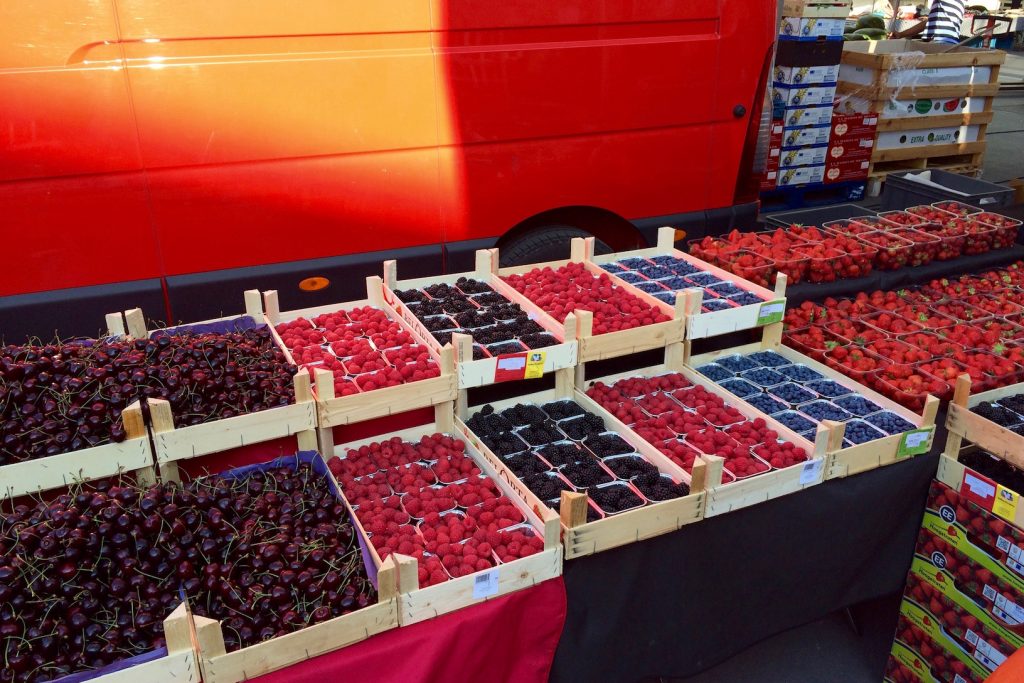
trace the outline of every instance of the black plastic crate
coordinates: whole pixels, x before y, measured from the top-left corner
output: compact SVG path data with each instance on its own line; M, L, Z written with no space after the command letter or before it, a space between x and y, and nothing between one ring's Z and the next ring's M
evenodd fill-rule
M935 169L927 171L910 171L889 173L886 178L881 199L882 210L901 210L911 206L933 203L939 201L953 200L979 207L986 210L991 210L1010 205L1013 200L1014 189L1004 186L946 171ZM928 185L912 180L907 176L930 172L930 181L943 187ZM941 187L950 188L946 192Z

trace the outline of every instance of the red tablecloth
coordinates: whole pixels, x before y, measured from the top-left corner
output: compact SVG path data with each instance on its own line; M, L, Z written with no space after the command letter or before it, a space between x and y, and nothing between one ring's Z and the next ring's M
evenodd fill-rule
M533 587L414 625L395 629L338 651L317 657L256 679L260 683L329 683L335 681L347 683L416 683L423 682L456 683L546 682L566 617L566 594L563 579L559 577Z

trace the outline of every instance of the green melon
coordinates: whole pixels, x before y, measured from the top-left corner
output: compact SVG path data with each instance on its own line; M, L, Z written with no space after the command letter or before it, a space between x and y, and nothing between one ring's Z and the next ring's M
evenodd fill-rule
M863 28L854 32L854 35L861 35L868 40L882 40L886 39L888 34L884 29L868 28Z
M867 14L858 18L856 28L859 29L876 29L885 30L885 21L883 17L873 14Z
M844 34L844 41L861 41L868 40L866 36L854 33L849 34Z

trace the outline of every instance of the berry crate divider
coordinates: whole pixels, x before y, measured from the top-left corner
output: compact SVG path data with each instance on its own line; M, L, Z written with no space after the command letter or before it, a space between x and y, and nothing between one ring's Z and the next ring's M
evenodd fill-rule
M398 564L390 559L377 564L377 602L354 612L305 627L299 630L230 652L226 651L221 623L216 620L199 616L193 616L195 638L202 683L240 683L330 652L338 650L399 626ZM345 506L357 532L361 534L360 544L369 544L337 482L331 474L322 455L314 448L283 459L308 462L321 471L336 496ZM283 458L278 458L262 464L246 466L239 469L262 468ZM123 682L130 683L146 679L134 678Z
M443 433L466 441L465 455L473 460L483 474L490 478L524 515L527 521L544 540L544 550L533 555L424 588L418 587L418 563L415 558L394 553L383 562L346 498L346 504L376 566L381 567L394 558L398 596L400 626L407 626L532 586L561 575L563 554L559 538L558 515L544 508L532 509L526 504L507 478L480 451L477 444L467 439L454 418L455 401L434 405L435 418L433 422L417 427L387 433L335 446L333 453L342 457L347 450L396 437L406 441L417 441L421 436ZM484 597L474 597L476 581L490 572L497 572L497 590Z
M594 238L572 238L571 243L571 259L504 268L497 271L500 276L527 273L535 268L549 267L554 269L572 263L581 263L591 274L612 276L615 285L636 296L649 305L671 317L668 321L597 335L592 334L593 313L577 309L574 314L578 324L579 354L578 363L613 358L654 349L680 341L684 338L684 320L682 304L678 300L674 307L601 269L593 258ZM516 296L517 302L529 299L508 287ZM619 256L630 255L640 252L621 252ZM530 305L536 310L540 310L531 300ZM570 318L566 317L566 325L570 325ZM544 313L549 319L554 320L548 314Z
M929 396L920 415L913 412L875 391L790 347L781 344L783 323L765 326L761 342L707 353L691 357L689 342L685 346L686 365L696 368L723 356L737 354L744 355L764 350L774 351L796 364L802 364L822 374L827 378L853 390L886 410L894 413L910 422L915 428L906 432L848 447L842 448L845 431L845 423L826 421L822 423L829 431L826 479L841 478L898 462L908 456L901 453L901 447L908 435L928 431L927 441L929 445L933 437L935 421L940 401L937 397ZM918 437L908 436L912 441Z
M758 327L768 324L784 313L786 304L785 294L787 278L782 272L777 275L774 291L747 281L721 268L674 248L675 230L670 227L659 228L657 246L650 248L593 256L592 239L587 250L588 260L598 266L625 258L669 255L685 260L695 267L714 275L762 298L763 302L717 311L702 313L703 290L696 288L682 291L677 297L676 307L677 317L682 316L686 318L685 339L700 339ZM582 360L596 360L611 356L591 357L585 354ZM632 285L628 285L632 293L639 292ZM609 274L620 283L614 274ZM647 346L642 351L655 347Z
M382 310L395 322L412 335L415 342L425 346L442 373L437 377L340 397L335 396L333 371L319 368L313 371L319 443L322 451L329 453L333 444L332 428L427 407L454 400L457 392L452 349L429 344L420 331L394 312L385 302L382 279L378 276L371 276L366 278L367 296L365 300L348 302L282 312L279 308L277 291L271 290L263 294L267 308L266 316L277 339L275 325L302 317L312 318L322 314L368 306ZM290 354L281 341L278 342L290 359Z
M991 489L991 496L984 496L988 504L977 503L1018 527L1024 528L1024 504L1019 504L1023 491L1012 491L971 470L958 461L964 439L1019 468L1024 468L1024 437L995 423L980 415L970 412L972 408L985 401L993 401L1024 392L1024 382L972 395L970 394L971 380L965 373L957 378L954 395L948 407L946 427L948 431L946 447L940 458L937 479L962 494L965 483L974 483L983 488L987 484Z
M201 456L284 437L296 436L299 449L316 449L316 405L313 398L309 374L299 371L293 377L295 404L180 428L175 427L172 408L168 401L160 399L148 399L150 415L149 427L155 458L162 479L180 480L177 461ZM129 338L145 338L156 332L240 320L248 318L259 324L267 324L273 338L289 363L295 365L292 357L264 313L262 297L256 289L244 292L245 316L229 316L149 331L146 327L141 309L130 309L124 313L125 323L123 328ZM116 324L112 317L108 316L108 325Z
M680 373L693 384L700 384L708 391L717 395L739 411L746 418L752 420L760 418L783 439L805 449L810 456L808 461L780 470L773 470L730 483L722 482L724 459L718 456L706 455L700 456L707 464L705 491L707 495L703 517L709 517L725 513L793 493L824 482L830 458L826 448L831 434L827 429L819 428L813 443L735 396L686 365L684 356L669 347L666 351L666 361L660 365L587 380L588 384L600 381L610 385L619 380L634 377L649 377L669 373ZM808 462L820 459L821 465L808 467Z
M517 304L537 323L560 343L534 351L544 353L543 374L576 365L579 352L579 344L576 339L577 330L576 317L567 317L564 323L559 323L531 301L522 296L497 276L498 253L497 248L476 251L475 271L399 281L397 277L397 264L394 260L384 262L384 306L395 316L400 318L434 349L438 350L442 347L423 324L395 294L395 290L423 288L430 285L443 283L453 285L459 278L464 277L484 282L513 303ZM453 335L452 344L454 348L459 390L493 384L499 361L509 355L474 360L472 335Z
M587 494L562 492L560 511L551 511L472 431L464 422L482 406L471 409L460 407L460 415L456 417L456 425L466 440L484 455L490 466L514 489L516 496L532 509L548 511L560 521L566 560L585 556L674 531L685 525L702 520L705 503L704 483L705 465L699 458L695 463L693 477L575 387L573 370L568 369L557 372L555 389L515 397L490 404L498 411L520 403L530 403L538 406L554 401L569 399L604 419L608 431L615 432L661 472L692 487L690 494L684 497L658 502L591 522L586 522Z

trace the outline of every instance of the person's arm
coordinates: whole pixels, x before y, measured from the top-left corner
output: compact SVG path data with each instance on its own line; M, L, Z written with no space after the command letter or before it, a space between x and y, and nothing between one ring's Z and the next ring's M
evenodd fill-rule
M895 39L904 38L911 38L920 34L924 31L927 25L927 20L923 20L914 26L904 31L893 33L891 37Z

